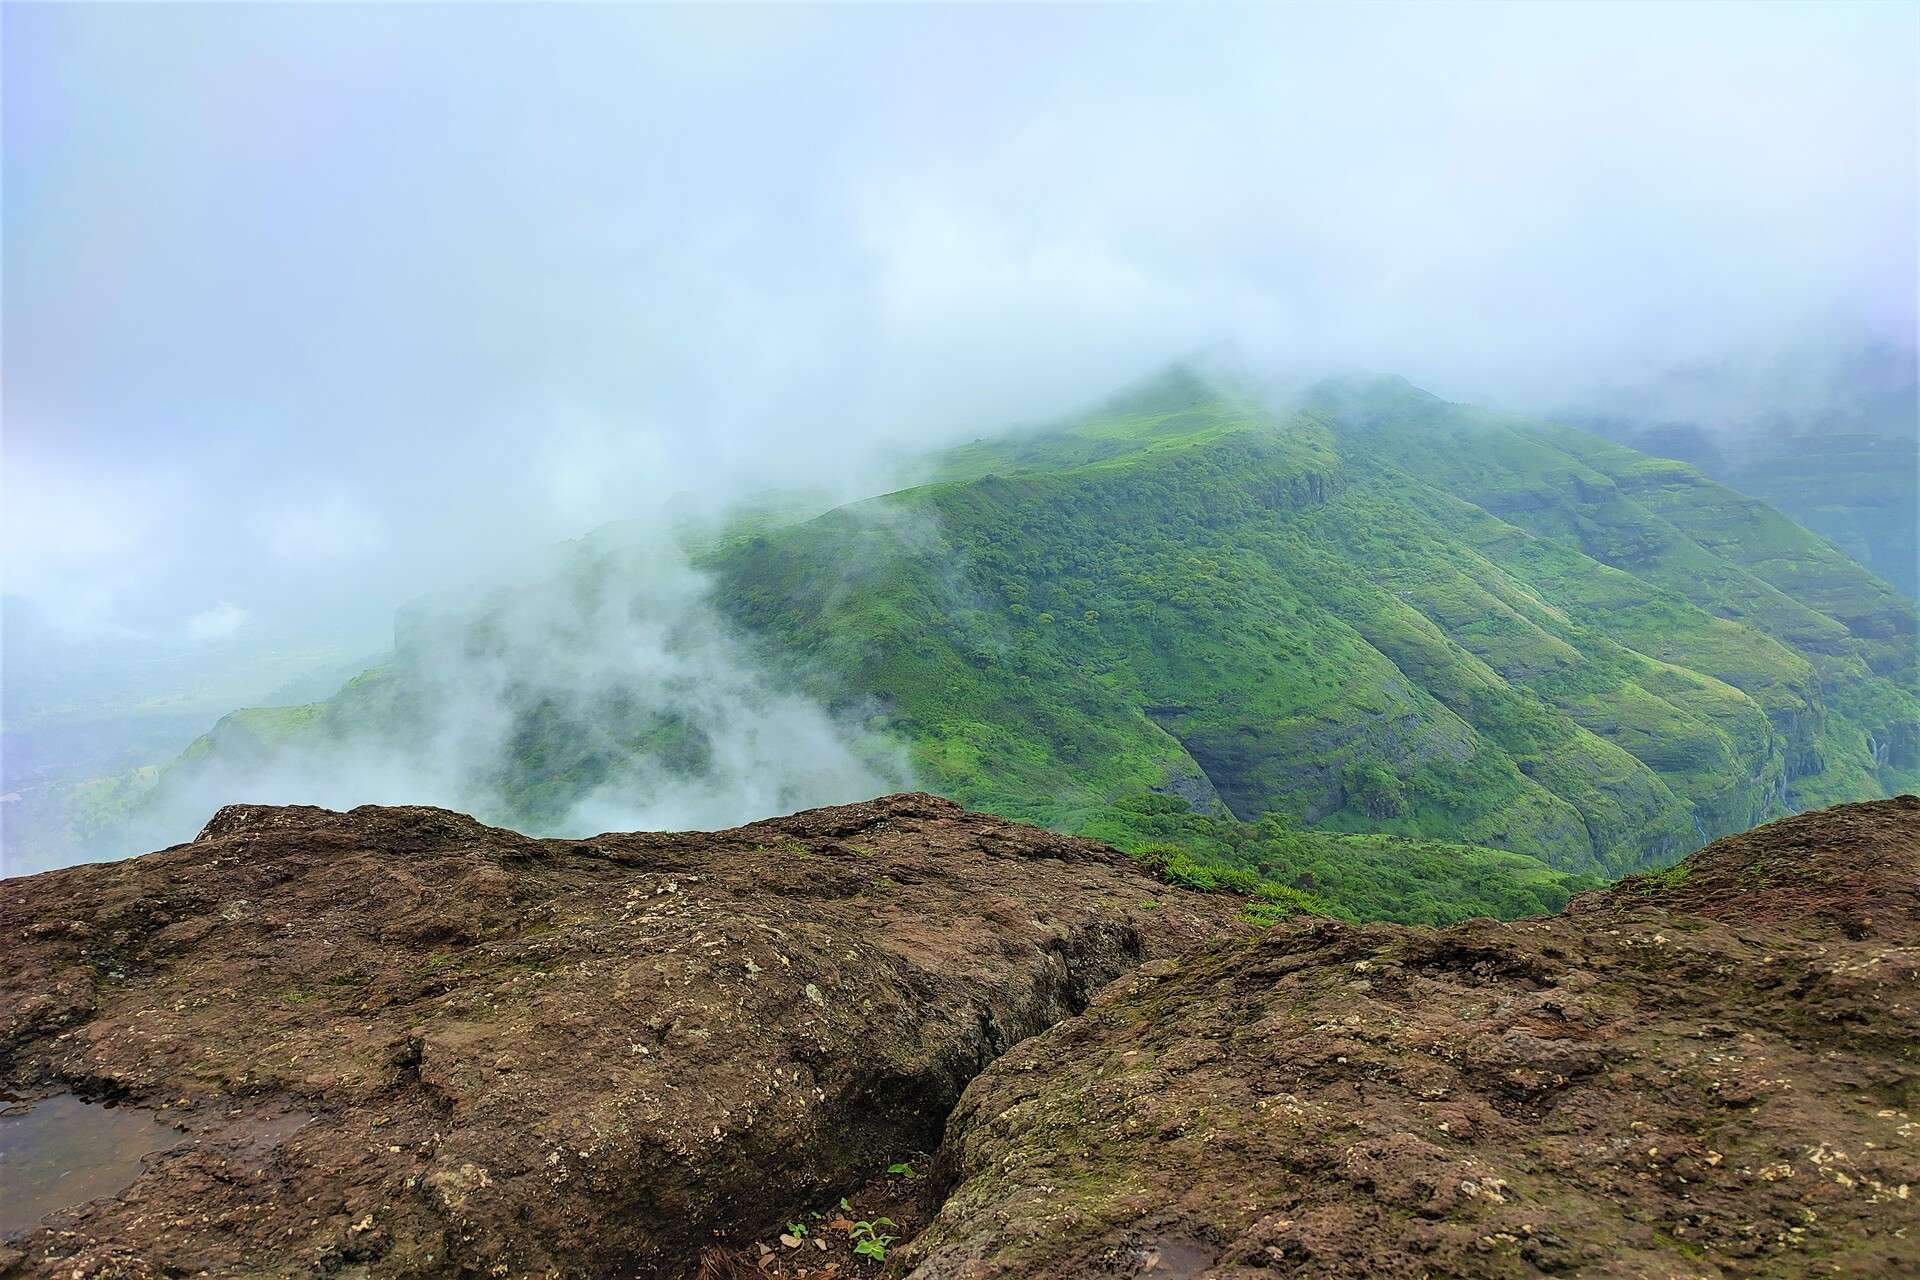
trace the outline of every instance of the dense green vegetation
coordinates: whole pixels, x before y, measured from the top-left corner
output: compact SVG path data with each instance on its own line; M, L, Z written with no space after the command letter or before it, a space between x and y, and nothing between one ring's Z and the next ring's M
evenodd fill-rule
M1084 819L1079 831L1123 849L1170 882L1198 889L1221 889L1250 895L1252 916L1264 919L1305 911L1361 921L1375 919L1436 925L1471 916L1508 918L1559 911L1573 892L1603 884L1599 878L1562 873L1525 854L1393 836L1301 830L1276 813L1249 824L1225 815L1195 814L1180 796L1149 794L1131 797Z
M1179 880L1256 893L1256 913L1306 909L1415 922L1554 909L1583 884L1670 861L1706 840L1800 807L1883 794L1920 783L1913 606L1821 538L1695 471L1579 432L1453 406L1397 381L1323 386L1301 411L1280 416L1178 370L1070 424L963 445L932 460L927 484L808 518L763 515L697 552L717 607L778 679L906 743L918 782L972 807L1109 840ZM496 819L538 827L635 755L697 777L708 749L702 725L529 695L517 705ZM402 731L432 692L431 665L404 643L396 660L316 710L282 713L273 731L293 736L371 722ZM582 544L563 589L589 597L646 566L610 538ZM484 649L495 626L480 608L462 644ZM238 740L258 722L223 726Z
M1081 830L1127 795L1161 789L1249 821L1276 811L1301 824L1511 849L1571 871L1612 874L1664 859L1786 808L1905 786L1915 768L1911 609L1882 583L1775 513L1689 472L1576 433L1451 406L1399 383L1325 388L1309 410L1280 422L1178 375L1075 425L953 451L930 485L729 545L712 555L724 604L745 627L845 689L881 694L928 781L972 805Z
M1920 596L1920 485L1916 485L1916 440L1910 422L1906 431L1860 432L1785 437L1763 452L1737 457L1708 472L1733 488L1768 503L1834 543L1913 599Z
M1760 500L1831 542L1912 599L1920 598L1920 430L1915 420L1913 371L1909 357L1885 349L1861 352L1829 384L1820 410L1770 414L1736 428L1716 430L1699 422L1599 415L1577 423L1647 454L1683 461L1735 490Z
M1723 681L1766 710L1783 770L1781 799L1790 808L1811 807L1912 785L1920 762L1914 605L1856 562L1761 503L1708 480L1688 465L1644 456L1582 432L1513 420L1437 400L1403 386L1329 390L1321 401L1338 405L1353 444L1446 488L1513 526L1580 552L1591 563L1618 571L1611 579L1560 569L1535 580L1545 598L1572 618L1608 629L1616 640L1639 653ZM1528 550L1509 546L1489 554L1523 576L1539 563Z

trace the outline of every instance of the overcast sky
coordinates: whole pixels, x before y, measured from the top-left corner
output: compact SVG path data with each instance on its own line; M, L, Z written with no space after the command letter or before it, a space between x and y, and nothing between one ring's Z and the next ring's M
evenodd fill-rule
M1073 407L1186 352L1231 347L1255 367L1391 369L1453 396L1537 403L1677 363L1914 338L1916 7L1891 4L1203 9L6 6L4 20L4 585L12 616L82 641L208 646L384 620L397 599L521 546L657 510L668 496L857 477L877 445L939 439Z

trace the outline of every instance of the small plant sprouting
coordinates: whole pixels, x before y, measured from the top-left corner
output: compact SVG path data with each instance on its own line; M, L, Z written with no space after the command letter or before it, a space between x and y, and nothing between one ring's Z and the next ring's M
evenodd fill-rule
M884 1216L873 1220L855 1222L848 1229L848 1235L856 1254L881 1262L885 1261L888 1248L898 1237L881 1231L882 1227L893 1227L897 1225L893 1220Z
M809 1234L807 1226L801 1222L796 1221L788 1223L787 1234L794 1237L804 1239Z
M888 1174L911 1178L915 1176L910 1164L903 1162L890 1164L887 1169Z

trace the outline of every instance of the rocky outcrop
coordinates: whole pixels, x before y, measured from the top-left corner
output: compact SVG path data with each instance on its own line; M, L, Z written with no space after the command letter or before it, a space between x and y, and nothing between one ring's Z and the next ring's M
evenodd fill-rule
M134 1162L119 1196L56 1208L0 1251L0 1274L682 1275L709 1244L750 1240L933 1141L965 1083L1007 1047L1082 1009L1093 992L1132 967L1230 927L1236 902L1162 887L1107 847L972 815L932 796L906 795L713 833L610 835L587 841L536 841L433 808L227 808L190 844L116 864L78 867L7 883L0 904L0 1083L25 1104L52 1095L135 1104L178 1130L175 1144ZM78 1144L72 1125L50 1139Z
M1908 1276L1920 1264L1920 799L1909 797L1800 815L1711 845L1674 869L1580 896L1558 917L1434 930L1301 919L1256 934L1229 900L1163 887L1106 847L968 814L934 797L906 795L713 833L535 841L436 809L228 809L194 843L129 861L6 882L0 901L0 1080L41 1125L8 1130L1 1275L707 1276L1132 1277ZM62 1143L100 1167L87 1192L23 1214L32 1168L59 1167Z
M1114 984L1087 1013L1017 1047L970 1087L947 1128L944 1207L911 1248L916 1280L1081 1276L1254 1277L1920 1275L1920 983L1920 799L1905 797L1802 815L1716 842L1673 870L1578 898L1562 917L1438 930L1301 922L1183 959L1150 963Z

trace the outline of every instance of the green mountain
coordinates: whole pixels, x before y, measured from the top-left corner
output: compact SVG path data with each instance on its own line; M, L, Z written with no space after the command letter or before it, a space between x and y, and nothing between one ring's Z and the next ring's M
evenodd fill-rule
M759 518L695 549L715 609L776 686L826 704L869 741L903 742L917 783L977 809L1108 839L1193 881L1259 889L1270 907L1419 920L1543 910L1584 884L1655 864L1786 811L1920 787L1920 703L1913 605L1826 541L1684 464L1650 458L1590 434L1447 403L1398 381L1325 385L1284 415L1178 370L1073 422L968 444L931 459L925 484L806 518ZM565 698L532 677L502 686L509 724L481 816L533 829L550 828L583 796L611 784L701 777L724 747L694 698L665 708L649 697ZM232 716L169 772L178 779L215 761L369 731L426 748L446 655L488 660L513 644L512 601L496 598L446 627L405 629L395 658L321 705ZM582 542L555 584L573 622L538 639L555 664L625 602L618 585L654 572L655 553L602 538Z
M1763 501L1827 539L1913 599L1920 598L1920 425L1914 410L1920 391L1912 350L1873 345L1847 354L1829 367L1809 370L1784 360L1774 374L1788 402L1802 407L1741 415L1732 423L1699 410L1701 402L1735 403L1754 398L1756 388L1741 387L1722 371L1701 368L1672 371L1605 413L1585 413L1569 420L1645 453L1688 462L1712 478ZM1695 408L1676 417L1674 407L1692 402Z
M1910 420L1904 430L1866 428L1831 432L1784 432L1725 448L1700 431L1678 426L1632 429L1615 426L1604 433L1647 453L1689 462L1713 478L1765 502L1829 540L1912 599L1920 596L1920 446Z

